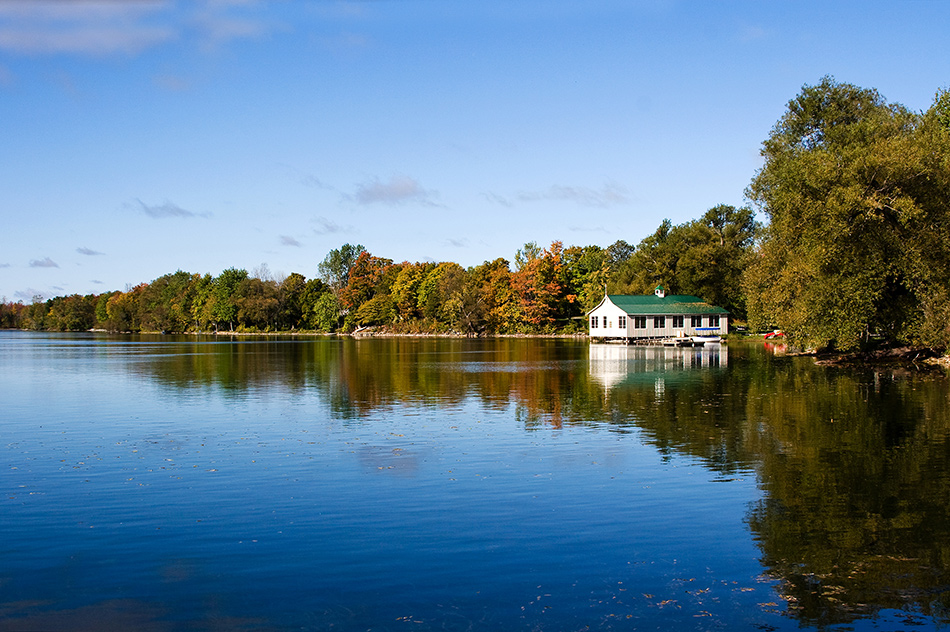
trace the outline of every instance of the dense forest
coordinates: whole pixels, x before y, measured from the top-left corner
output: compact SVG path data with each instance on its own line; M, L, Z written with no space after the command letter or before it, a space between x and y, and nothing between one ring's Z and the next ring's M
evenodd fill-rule
M64 331L99 329L122 332L295 331L350 332L371 326L402 333L452 333L470 335L533 333L567 333L585 330L583 315L608 293L647 293L660 283L672 294L690 294L731 311L733 320L748 320L753 329L780 327L798 348L849 350L883 342L947 348L950 337L950 91L939 90L930 109L919 113L884 100L878 92L825 78L816 85L803 87L763 144L764 163L745 192L751 207L714 206L697 219L677 226L665 219L654 232L635 245L620 240L608 247L525 244L510 261L501 257L467 269L453 262L395 262L348 243L328 253L310 279L298 272L277 279L263 266L254 273L232 267L215 276L178 271L123 291L0 304L0 327ZM767 221L758 224L756 211Z

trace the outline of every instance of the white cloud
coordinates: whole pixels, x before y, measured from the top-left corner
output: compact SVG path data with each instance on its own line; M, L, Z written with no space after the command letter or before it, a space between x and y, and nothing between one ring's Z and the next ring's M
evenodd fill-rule
M0 48L12 52L28 54L49 54L72 53L97 55L124 54L135 54L153 46L176 38L177 34L171 25L152 19L172 5L168 3L152 1L126 2L83 0L8 0L0 4Z
M438 193L423 188L417 180L407 176L393 176L387 183L375 178L369 182L358 185L354 198L360 205L367 205L379 203L390 205L398 205L406 203L416 203L429 206L438 206L434 200Z
M43 258L45 259L39 260L31 260L29 264L30 267L39 268L50 268L54 267L58 269L59 265L48 257Z
M135 55L154 47L176 42L195 42L200 46L217 46L236 39L258 37L272 30L273 26L258 18L258 8L267 6L245 2L224 2L213 0L183 4L161 0L118 1L114 0L5 0L0 3L0 50L21 54L42 55L73 54L100 56L119 55Z
M103 255L104 253L97 251L84 247L80 247L76 249L77 253L90 256Z
M300 242L291 236L284 235L280 235L279 238L282 245L288 246L301 247L302 245Z

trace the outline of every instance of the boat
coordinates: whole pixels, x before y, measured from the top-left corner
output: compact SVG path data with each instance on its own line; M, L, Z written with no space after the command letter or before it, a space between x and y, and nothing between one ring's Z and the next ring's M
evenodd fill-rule
M663 346L676 347L700 347L706 344L702 341L696 341L693 337L682 335L677 335L676 337L664 339L660 342Z
M722 338L719 334L719 327L700 327L695 329L697 335L690 336L694 342L711 343L716 343L721 342Z

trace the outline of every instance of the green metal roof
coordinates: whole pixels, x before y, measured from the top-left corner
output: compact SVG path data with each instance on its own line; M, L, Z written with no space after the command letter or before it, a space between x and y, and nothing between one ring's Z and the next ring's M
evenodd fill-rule
M661 315L682 314L686 315L707 314L728 314L728 311L720 307L713 306L703 301L699 297L687 295L668 295L663 298L653 295L608 295L607 298L618 307L630 315Z

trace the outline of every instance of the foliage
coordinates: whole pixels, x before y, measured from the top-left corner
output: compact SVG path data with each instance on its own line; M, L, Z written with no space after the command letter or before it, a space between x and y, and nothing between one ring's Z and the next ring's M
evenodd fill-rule
M250 277L241 281L238 285L232 300L237 310L236 319L240 327L247 328L270 330L275 323L279 306L277 283L273 281Z
M309 325L318 331L329 332L334 331L338 326L340 318L342 314L342 306L339 301L333 293L329 292L320 295L314 304L309 317Z
M520 312L525 325L541 331L552 331L558 322L569 317L568 306L576 301L576 295L566 293L566 272L562 257L563 248L561 242L553 242L550 247L525 260L524 263L512 277L513 289L520 302Z
M355 312L364 303L372 299L378 294L388 292L399 270L394 268L391 260L373 256L367 251L363 250L359 254L348 272L346 285L339 292L340 302L349 310Z
M654 233L640 242L628 259L616 265L608 287L615 293L651 294L657 285L663 285L668 293L694 295L711 304L726 308L735 318L745 317L745 299L741 290L741 279L751 258L755 239L760 228L751 209L721 204L706 211L702 217L687 223L675 226L666 218Z
M365 248L361 245L354 245L347 243L339 248L330 251L318 266L318 273L320 277L333 291L338 293L348 283L350 271L361 253L365 252Z
M621 256L618 252L620 248L615 249L612 256L610 249L605 250L597 246L588 246L584 247L572 246L563 250L563 263L565 267L567 288L569 293L577 297L581 311L585 313L595 307L604 296L609 278L609 267L614 255Z
M886 103L877 92L825 78L816 86L805 86L763 145L764 166L750 185L748 194L770 219L760 248L743 282L749 301L750 322L757 326L775 325L784 329L792 341L805 348L855 349L874 335L893 342L922 343L945 347L949 341L939 319L946 309L945 297L950 279L950 162L950 132L941 120L944 111L941 94L929 112L915 115L899 105Z

